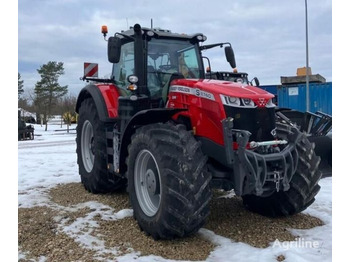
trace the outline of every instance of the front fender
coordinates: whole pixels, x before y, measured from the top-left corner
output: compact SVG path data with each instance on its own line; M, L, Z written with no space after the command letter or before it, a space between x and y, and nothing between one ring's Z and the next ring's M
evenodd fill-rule
M128 154L127 150L128 146L131 142L131 138L135 131L137 127L150 124L162 122L163 123L171 120L173 115L182 111L184 111L187 109L161 108L156 109L142 110L135 114L128 123L124 130L122 134L121 142L120 155L120 173L126 172L127 168L125 161Z

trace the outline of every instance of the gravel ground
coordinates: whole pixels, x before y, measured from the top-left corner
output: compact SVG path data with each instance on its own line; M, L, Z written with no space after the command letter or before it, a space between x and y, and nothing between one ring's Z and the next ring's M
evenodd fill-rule
M141 255L156 255L167 259L196 261L205 260L214 249L215 245L207 240L198 233L188 238L169 241L155 241L140 230L135 220L130 216L120 219L107 219L96 213L96 209L83 205L87 202L93 201L103 205L101 211L113 210L114 213L124 209L130 209L127 193L123 192L103 195L94 195L87 192L80 183L71 183L58 186L48 191L52 205L18 209L18 237L20 253L26 256L18 261L31 261L30 259L39 260L43 255L49 261L101 261L101 259L109 259L114 260L118 256L136 251ZM276 239L280 241L291 241L298 237L291 234L287 229L307 229L323 225L320 219L304 214L299 214L291 217L274 219L267 218L250 212L243 207L242 200L238 197L225 198L221 192L214 192L214 196L211 202L211 213L205 227L219 235L229 238L237 242L243 242L255 247L265 248ZM77 240L81 235L83 240L87 233L102 243L107 251L103 252L97 248L91 249ZM75 222L80 221L89 217L89 222L84 220L86 225L80 232L72 233L76 228ZM283 261L285 256L281 255L276 258L276 261ZM71 231L66 231L67 227Z

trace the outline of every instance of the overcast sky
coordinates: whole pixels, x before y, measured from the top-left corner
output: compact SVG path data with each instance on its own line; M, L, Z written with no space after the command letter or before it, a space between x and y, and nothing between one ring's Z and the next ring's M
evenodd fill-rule
M262 85L280 84L280 76L295 76L297 68L305 66L305 0L276 0L264 1L226 0L220 1L176 0L149 1L143 0L113 1L101 0L97 1L87 0L19 0L18 7L18 71L21 75L26 89L32 89L40 78L36 69L50 61L64 62L65 74L59 80L61 85L68 85L72 94L77 94L84 85L79 79L83 74L83 62L95 62L99 64L99 77L110 74L111 66L107 60L106 49L107 45L100 32L102 25L107 25L111 35L137 23L150 28L152 18L154 27L169 29L173 32L190 34L200 32L205 34L208 39L205 43L230 42L233 46L239 71L250 73L249 78L258 77ZM332 0L308 0L309 30L309 61L313 74L321 74L328 81L332 81ZM223 49L218 48L204 54L210 57L213 70L232 70L225 59Z

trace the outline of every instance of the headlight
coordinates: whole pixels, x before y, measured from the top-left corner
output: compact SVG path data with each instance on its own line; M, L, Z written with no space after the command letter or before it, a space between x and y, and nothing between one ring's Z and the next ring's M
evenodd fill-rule
M138 77L135 75L129 75L127 78L128 81L132 84L134 84L138 82Z
M231 97L223 95L220 95L221 99L223 104L230 106L239 107L241 103L240 102L240 98L235 97Z
M239 103L239 98L233 97L228 97L228 99L231 104L235 104Z
M244 106L250 107L254 107L255 105L253 101L250 99L244 98L242 99Z
M198 41L203 42L207 40L207 37L203 35L197 35L196 37Z
M222 95L220 95L222 102L225 105L235 107L248 107L253 108L257 106L255 104L251 99L247 98L243 98L233 97Z

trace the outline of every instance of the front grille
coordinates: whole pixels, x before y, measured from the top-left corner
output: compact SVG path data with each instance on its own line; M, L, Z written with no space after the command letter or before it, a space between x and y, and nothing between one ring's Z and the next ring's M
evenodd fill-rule
M234 124L233 128L235 129L246 130L253 134L250 137L250 141L267 141L275 139L271 132L275 129L275 108L241 108L228 106L224 106L226 114L226 117L231 117L234 119L233 124Z

